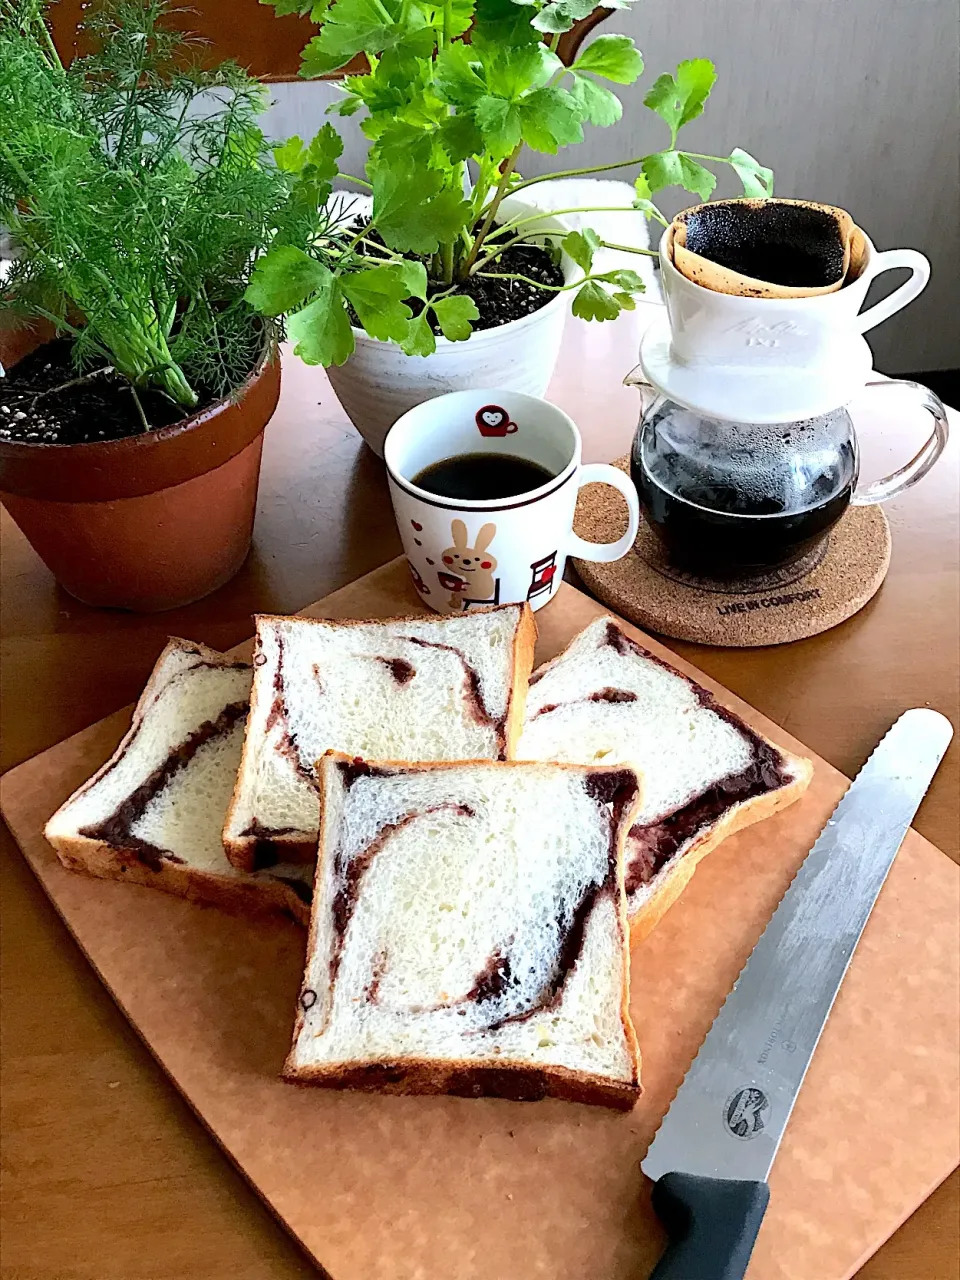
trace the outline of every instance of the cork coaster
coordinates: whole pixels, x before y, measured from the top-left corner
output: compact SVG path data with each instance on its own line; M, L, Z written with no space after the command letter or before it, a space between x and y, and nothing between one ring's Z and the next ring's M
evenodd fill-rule
M880 588L890 563L891 543L888 521L879 506L852 506L813 554L785 569L747 579L717 583L682 573L666 563L656 535L642 522L634 547L623 559L608 564L574 559L575 566L586 587L598 598L641 627L671 637L723 647L753 647L785 643L815 635L844 622L866 604ZM621 536L626 526L626 508L622 497L609 485L588 484L579 493L575 522L576 532L589 541L608 542ZM627 457L613 464L628 473Z

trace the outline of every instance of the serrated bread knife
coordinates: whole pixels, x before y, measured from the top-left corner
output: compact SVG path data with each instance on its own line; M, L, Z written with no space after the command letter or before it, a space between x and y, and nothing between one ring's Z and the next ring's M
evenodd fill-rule
M670 1242L650 1280L742 1280L769 1200L767 1177L814 1051L863 930L902 841L949 744L954 729L945 717L930 709L907 710L884 737L840 801L767 926L700 1048L641 1165L654 1182L653 1207L670 1234Z

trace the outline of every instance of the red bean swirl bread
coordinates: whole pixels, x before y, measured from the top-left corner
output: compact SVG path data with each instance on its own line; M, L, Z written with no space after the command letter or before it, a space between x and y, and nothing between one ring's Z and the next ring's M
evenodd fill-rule
M530 680L525 725L517 753L520 759L545 759L607 765L630 763L643 779L644 800L627 840L625 882L633 943L646 936L684 888L702 857L727 836L786 807L804 792L813 773L810 761L783 752L718 703L709 692L643 648L607 616L578 634L563 653L539 669Z
M167 644L134 711L131 726L111 758L50 818L45 833L66 867L101 877L154 887L193 900L247 913L281 911L306 925L312 893L312 869L298 865L277 865L260 874L247 874L234 868L223 853L221 830L239 766L251 684L252 668L198 644L174 639Z
M639 1093L637 1046L628 1011L629 955L622 877L623 844L639 800L640 786L633 770L481 761L430 765L365 763L333 752L320 762L322 813L314 907L294 1038L284 1073L290 1079L341 1088L535 1099L549 1095L629 1109Z
M334 621L258 616L251 709L238 779L222 835L228 858L243 870L259 869L278 861L313 861L320 813L314 764L330 748L369 758L435 760L512 758L523 719L523 705L537 631L529 606L509 605L450 617L416 617L377 621Z

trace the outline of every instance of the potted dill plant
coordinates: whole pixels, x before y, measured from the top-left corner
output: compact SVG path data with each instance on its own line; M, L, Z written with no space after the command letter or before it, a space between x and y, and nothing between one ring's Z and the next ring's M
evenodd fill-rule
M0 226L9 232L15 252L0 286L0 498L65 590L85 602L144 610L165 609L200 598L227 581L241 566L251 541L263 434L280 394L275 322L257 313L243 297L257 254L299 223L287 176L277 168L256 122L265 100L261 85L231 63L202 72L183 37L164 26L164 0L116 0L92 11L84 30L95 52L64 67L51 40L41 0L0 0Z
M309 15L321 28L303 51L301 73L307 78L330 75L365 54L367 70L343 78L343 97L331 109L346 117L358 112L370 147L364 175L339 175L366 193L363 217L343 195L318 210L318 222L307 242L280 241L259 261L246 297L267 317L287 313L287 331L304 361L327 366L334 389L360 433L378 453L386 430L401 413L431 395L476 385L498 385L541 395L553 370L570 298L575 316L603 322L634 306L643 279L633 269L595 269L594 257L606 243L589 226L574 232L556 219L563 214L597 212L589 206L545 214L537 207L536 184L545 178L521 176L525 149L550 155L583 140L585 126L613 126L623 112L612 86L631 86L644 71L641 55L627 35L599 35L565 66L558 53L562 36L589 19L595 0L264 0L282 14ZM717 180L704 161L731 164L748 195L770 195L773 174L739 148L726 157L699 156L677 148L679 129L700 115L716 77L712 62L694 58L654 81L643 102L657 115L666 145L658 151L545 176L572 177L629 167L635 186L633 208L666 225L652 196L675 184L707 200ZM325 127L308 148L296 137L277 150L277 162L295 176L312 152L322 151L334 173L341 145Z

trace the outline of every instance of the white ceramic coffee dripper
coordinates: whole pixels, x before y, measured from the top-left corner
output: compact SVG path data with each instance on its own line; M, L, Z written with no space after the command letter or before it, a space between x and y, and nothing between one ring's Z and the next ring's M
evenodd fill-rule
M878 252L864 233L858 273L833 292L802 298L758 298L714 291L688 279L673 264L670 249L671 227L661 237L659 252L662 285L671 329L673 358L690 365L756 371L802 369L810 373L825 370L849 357L850 349L862 335L910 303L927 286L931 266L924 255L910 248ZM894 268L909 268L911 277L867 311L861 311L870 283L881 274Z
M872 353L863 334L908 304L925 286L931 273L928 260L912 248L879 252L858 227L857 267L841 288L829 293L800 298L756 297L715 291L686 278L671 261L670 228L661 239L659 253L666 314L648 327L641 342L640 361L646 378L676 402L701 413L753 424L796 421L820 416L852 400L867 383L873 371ZM865 311L860 311L872 280L887 270L906 267L912 276L889 295Z

